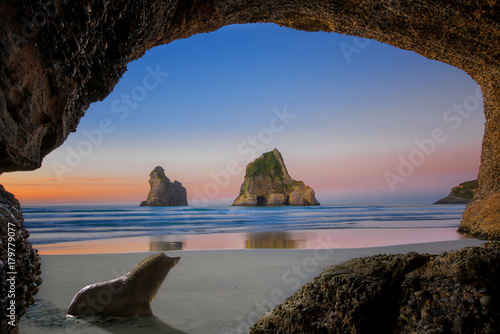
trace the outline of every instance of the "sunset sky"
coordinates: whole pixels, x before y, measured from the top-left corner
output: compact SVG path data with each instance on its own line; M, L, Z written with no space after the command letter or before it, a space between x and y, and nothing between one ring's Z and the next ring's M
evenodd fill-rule
M282 154L291 176L311 186L321 204L408 203L430 203L448 194L452 186L477 177L484 123L481 95L476 83L461 70L388 45L337 34L300 32L270 24L228 26L212 33L199 35L148 51L145 56L129 65L128 70L108 98L90 107L75 133L71 134L66 143L46 158L38 171L7 173L0 176L0 182L25 205L84 203L138 203L147 197L149 173L155 166L162 165L169 179L181 181L187 189L190 205L208 205L229 204L237 197L246 165L264 152L277 148Z

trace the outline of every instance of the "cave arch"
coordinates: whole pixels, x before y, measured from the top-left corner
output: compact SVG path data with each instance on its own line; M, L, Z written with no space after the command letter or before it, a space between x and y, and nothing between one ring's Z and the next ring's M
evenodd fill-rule
M37 169L44 156L62 144L71 131L75 131L79 121L90 103L104 99L111 91L126 69L127 63L141 57L149 48L200 33L213 31L225 25L244 23L267 22L301 30L335 32L372 39L421 54L426 57L452 65L467 72L482 87L486 122L479 179L479 190L464 214L461 231L471 235L500 239L500 96L499 3L486 0L455 2L425 0L419 1L394 0L381 2L377 0L355 1L288 1L221 0L161 1L131 0L126 3L92 0L56 1L44 1L44 6L30 1L7 1L0 5L1 26L0 109L0 172Z
M242 23L272 23L300 30L335 32L371 39L416 52L425 57L452 65L466 72L481 86L486 120L479 176L479 188L465 212L459 231L477 237L500 240L500 2L487 0L442 1L370 0L298 0L294 1L274 0L160 0L156 1L138 0L119 1L99 0L8 0L0 2L0 173L40 168L43 157L62 144L71 132L75 131L79 121L91 103L103 99L111 92L126 69L127 63L140 57L150 48L201 33L210 32L227 25ZM16 267L26 269L17 275L20 283L34 282L39 276L39 258L27 239L29 234L24 228L19 202L0 185L0 222L3 227L12 222L19 232ZM34 288L30 286L26 293L18 295L17 319L33 300ZM5 321L1 321L0 328L11 330ZM7 255L3 251L0 257L4 261ZM1 234L4 245L6 233Z

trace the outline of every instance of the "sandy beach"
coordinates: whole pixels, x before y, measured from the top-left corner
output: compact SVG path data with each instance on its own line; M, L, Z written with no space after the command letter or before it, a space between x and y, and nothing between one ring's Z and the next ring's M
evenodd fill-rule
M268 310L281 302L322 271L325 267L346 261L352 258L384 253L389 254L406 253L412 251L435 254L469 246L480 246L484 241L472 239L380 247L340 249L302 249L288 250L274 249L183 251L166 252L169 256L181 256L181 261L169 274L160 289L152 305L154 318L109 319L93 319L87 320L65 319L64 313L75 293L86 285L111 279L125 274L136 264L154 252L122 254L42 255L43 283L36 298L36 305L32 306L20 323L20 333L202 333L206 334L235 333L248 333L248 329Z

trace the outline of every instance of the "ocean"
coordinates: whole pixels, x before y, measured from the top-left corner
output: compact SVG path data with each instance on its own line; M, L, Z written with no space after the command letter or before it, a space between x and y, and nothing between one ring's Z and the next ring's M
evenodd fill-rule
M26 228L29 230L31 244L38 245L75 242L90 240L153 236L179 236L245 233L251 233L323 230L352 230L368 229L372 230L417 229L451 229L456 230L466 205L381 205L337 206L285 207L236 207L228 206L206 207L158 207L120 206L31 206L23 207Z

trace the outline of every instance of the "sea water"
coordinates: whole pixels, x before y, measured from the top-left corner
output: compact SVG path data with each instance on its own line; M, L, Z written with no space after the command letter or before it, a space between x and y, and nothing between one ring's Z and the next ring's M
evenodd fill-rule
M30 243L38 245L90 240L147 236L160 236L235 233L243 233L289 231L347 229L414 229L457 228L466 205L415 205L314 206L306 207L236 207L228 206L206 207L162 207L114 206L31 206L23 208L26 228L30 231Z

